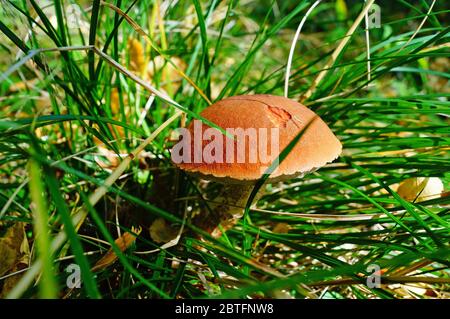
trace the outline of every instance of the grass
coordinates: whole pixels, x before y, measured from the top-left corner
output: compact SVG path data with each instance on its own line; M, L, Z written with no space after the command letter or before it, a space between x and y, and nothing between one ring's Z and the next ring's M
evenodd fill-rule
M44 187L41 178L41 174L39 165L35 160L30 160L29 164L30 188L30 195L32 200L31 204L35 212L33 219L35 221L34 228L34 232L36 235L36 245L42 267L42 279L40 282L40 295L44 298L55 298L57 294L56 282L54 278L53 259L50 248L51 247L47 222L48 218L46 203L44 196Z
M118 0L107 3L100 1L1 1L0 17L0 239L12 227L22 224L30 250L23 272L0 261L0 292L2 297L117 298L287 298L449 298L449 209L450 159L449 101L450 29L447 23L450 9L443 1L398 1L381 3L381 27L369 29L370 62L368 58L364 21L352 28L363 9L364 1L323 1L308 15L291 60L288 97L299 100L317 113L341 140L345 151L339 159L310 175L283 183L257 185L264 193L255 206L247 205L245 218L218 240L190 224L191 213L204 209L220 185L204 183L177 170L170 161L169 151L174 142L172 132L213 102L231 95L257 93L283 95L288 57L296 29L314 1L209 1ZM446 190L441 197L420 202L408 201L397 194L395 185L410 177L440 177ZM149 233L151 223L161 217L176 228L184 225L185 230L174 245L154 242ZM130 37L141 43L145 63L155 63L161 55L166 62L150 75L136 69ZM74 262L81 267L82 290L66 288L66 268ZM139 225L143 230L128 249L121 249L114 240ZM90 270L111 247L119 260L96 272ZM372 265L380 266L382 287L372 289L365 284ZM68 10L76 3L83 9L76 21Z

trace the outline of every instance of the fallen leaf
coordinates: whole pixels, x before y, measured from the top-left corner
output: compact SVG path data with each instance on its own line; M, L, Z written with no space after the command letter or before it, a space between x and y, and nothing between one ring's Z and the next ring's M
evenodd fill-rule
M6 232L2 238L0 238L0 276L12 274L29 266L30 259L30 253L28 241L25 232L25 223L21 222L16 222L6 230ZM0 282L1 286L0 293L0 299L7 295L9 291L13 288L23 275L23 273L9 276ZM6 227L0 225L0 229Z
M137 236L141 233L142 229L140 227L137 229L133 227L132 229L132 233L128 232L124 233L122 236L115 240L115 244L117 245L121 252L123 252L129 248L135 241ZM93 266L92 270L93 272L102 270L114 263L118 257L111 247L106 254Z
M141 43L138 39L132 38L131 37L128 41L128 50L130 58L130 69L135 72L139 74L140 74L144 71L145 67L145 60L144 49Z
M435 177L415 177L404 180L399 186L397 190L398 195L404 199L410 201L414 201L418 202L432 199L440 197L443 190L443 183L439 178Z

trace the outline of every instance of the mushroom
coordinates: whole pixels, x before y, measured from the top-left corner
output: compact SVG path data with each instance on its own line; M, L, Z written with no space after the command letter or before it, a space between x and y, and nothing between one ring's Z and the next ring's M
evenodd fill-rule
M342 145L327 125L312 111L300 103L284 97L263 94L261 95L246 95L230 97L219 101L203 110L200 115L205 119L223 129L226 134L199 120L192 121L187 129L180 129L180 139L171 152L172 161L182 170L206 180L218 182L223 185L221 194L215 199L210 211L202 212L195 223L216 237L231 227L242 217L245 206L256 183L285 148L302 132L302 136L284 159L266 181L268 183L282 181L301 176L314 171L337 158L342 150Z

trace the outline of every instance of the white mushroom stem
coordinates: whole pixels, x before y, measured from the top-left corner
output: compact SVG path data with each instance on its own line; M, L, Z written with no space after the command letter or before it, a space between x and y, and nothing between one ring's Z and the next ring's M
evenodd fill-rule
M253 183L244 185L240 184L225 184L218 196L208 203L210 210L206 209L198 216L194 223L211 234L212 236L216 238L220 237L222 233L233 227L243 216L245 207L254 187ZM254 204L260 197L262 192L258 192L253 200Z

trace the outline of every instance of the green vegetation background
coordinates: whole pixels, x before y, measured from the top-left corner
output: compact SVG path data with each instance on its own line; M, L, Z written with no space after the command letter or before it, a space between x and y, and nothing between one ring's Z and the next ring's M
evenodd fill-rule
M288 97L300 100L322 117L343 143L344 153L337 161L308 176L263 188L264 195L237 225L218 240L209 237L190 225L191 214L205 209L208 198L212 197L221 185L207 184L180 172L170 163L169 150L174 141L172 132L186 120L177 111L185 111L189 121L212 101L238 94L263 93L282 95L289 50L298 25L313 2L305 1L213 1L113 0L107 5L100 1L0 1L0 222L0 289L2 297L117 298L207 298L219 297L330 298L448 298L449 272L449 195L418 202L404 200L395 192L397 184L410 177L439 177L449 190L450 35L448 1L376 1L381 9L381 26L369 30L370 78L368 72L366 38L363 20L335 60L329 59L364 7L363 1L323 1L307 19L294 53ZM82 289L68 289L66 267L74 262L81 267ZM365 284L372 263L382 268L382 287L370 288ZM183 224L185 231L176 245L158 251L164 240ZM142 231L124 247L114 240L127 232L137 231L141 226ZM124 165L118 154L128 154L141 145L146 149ZM156 242L149 230L158 219L161 242ZM79 19L67 13L74 5L82 9ZM326 68L326 77L313 89L314 79ZM144 78L144 88L131 74ZM158 65L148 72L147 63ZM174 70L184 70L186 79ZM163 92L153 100L151 93Z

